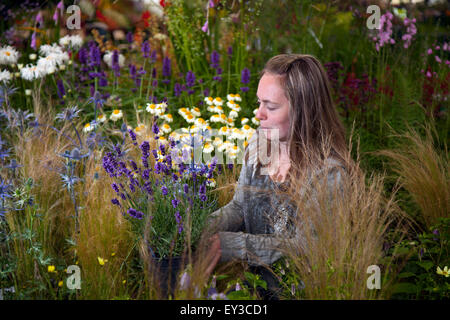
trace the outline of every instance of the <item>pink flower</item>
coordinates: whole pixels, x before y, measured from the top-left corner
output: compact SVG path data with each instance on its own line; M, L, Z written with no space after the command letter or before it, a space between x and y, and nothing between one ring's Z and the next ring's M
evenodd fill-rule
M431 48L427 50L427 54L429 55L432 54L433 50Z
M438 56L435 56L435 60L439 63L443 62L442 61Z
M429 71L427 71L426 76L429 78L433 77L432 76L431 72Z
M35 50L37 49L36 40L36 32L33 32L31 39L31 46L30 44L31 48L33 48Z
M208 22L207 20L201 29L202 31L206 33L207 31L208 33Z

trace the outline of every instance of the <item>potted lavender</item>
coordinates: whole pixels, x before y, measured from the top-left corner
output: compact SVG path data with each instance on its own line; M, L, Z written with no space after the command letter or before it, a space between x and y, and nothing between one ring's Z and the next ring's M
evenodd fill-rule
M179 152L177 145L172 139L168 145L161 143L157 143L158 147L152 150L149 141L144 141L138 144L136 134L130 129L128 132L135 149L138 149L138 157L131 156L132 150L123 151L123 145L115 145L103 158L103 167L113 181L111 186L116 195L111 201L132 224L134 231L139 239L145 239L150 255L155 263L160 264L161 268L172 269L170 274L176 274L180 268L180 257L190 249L194 249L199 240L209 214L215 210L216 200L209 191L215 185L213 176L217 166L214 160L210 164L195 163L195 159L178 157ZM172 282L177 276L172 276Z

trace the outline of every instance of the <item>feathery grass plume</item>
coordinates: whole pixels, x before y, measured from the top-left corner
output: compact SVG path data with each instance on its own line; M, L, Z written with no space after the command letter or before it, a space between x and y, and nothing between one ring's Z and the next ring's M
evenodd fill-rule
M366 180L366 174L359 169L359 157L355 163L350 156L350 151L344 159L344 163L334 165L328 161L330 157L328 144L324 143L323 148L325 157L322 161L309 152L308 166L311 170L300 172L295 166L289 174L290 178L295 177L286 191L279 191L281 196L288 196L297 209L295 216L288 219L294 227L288 240L284 235L281 239L283 249L291 267L290 271L298 276L305 285L300 294L303 299L373 299L385 297L388 293L389 283L385 281L381 285L381 291L368 289L367 282L369 275L367 271L369 266L374 265L380 266L384 280L390 269L383 270L383 242L388 230L393 224L406 219L406 215L399 209L394 198L396 190L388 199L383 194L383 185L384 177L373 174ZM396 228L397 232L404 233L403 228Z
M127 287L130 283L123 283L126 278L127 267L130 263L134 248L130 225L114 204L110 203L115 194L111 189L111 180L105 173L97 174L102 171L99 164L101 160L92 157L87 161L84 187L86 191L80 201L80 205L83 209L79 221L79 232L76 236L76 244L74 248L82 270L82 289L80 293L80 298L87 299L111 299L117 297L129 297Z
M421 216L419 222L424 224L427 230L441 218L449 217L450 209L450 191L449 158L446 141L443 142L444 149L441 153L438 148L439 142L439 136L433 122L428 122L421 126L426 136L422 137L419 132L407 125L407 130L401 134L390 128L394 132L393 136L401 139L395 151L391 150L383 150L374 153L389 157L391 163L394 171L400 178L402 185L411 195L420 208Z
M23 176L32 179L33 183L32 191L36 206L25 208L24 213L12 212L7 213L7 222L11 231L15 234L28 236L22 237L14 237L12 244L14 254L17 261L17 269L14 275L17 284L32 283L38 282L40 286L51 286L43 271L49 262L51 257L57 257L72 262L72 254L66 251L67 245L66 239L71 239L74 224L73 217L73 204L68 193L64 189L61 184L60 174L58 168L63 166L64 159L58 155L68 148L70 141L51 128L54 118L50 111L44 111L37 95L33 98L34 108L34 113L40 124L38 132L32 128L28 128L21 134L13 134L12 138L14 149L17 159L23 166L20 171ZM46 294L55 294L54 290L49 290L41 296L39 291L33 293L38 298L47 297ZM16 288L18 292L22 289L22 285ZM49 106L46 110L52 110Z
M23 165L22 172L24 176L33 179L35 185L34 191L36 202L39 206L39 210L42 214L42 219L39 226L40 230L39 237L44 250L49 253L60 254L64 256L65 239L70 237L73 224L73 204L68 193L64 189L61 185L60 171L57 169L63 166L64 159L58 155L63 153L69 147L70 141L49 127L52 126L54 117L49 111L45 112L41 112L41 107L38 102L35 105L35 114L40 124L40 134L37 136L33 130L27 130L23 136L17 135L17 141L14 146L19 162ZM49 106L48 110L52 110ZM63 129L60 131L68 131Z

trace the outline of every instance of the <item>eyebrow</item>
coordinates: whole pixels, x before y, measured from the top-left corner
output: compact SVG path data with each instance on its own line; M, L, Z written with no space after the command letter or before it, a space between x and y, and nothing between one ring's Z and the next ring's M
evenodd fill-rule
M264 99L262 100L261 101L257 95L257 99L262 102L271 104L279 106L277 105L281 105L280 104L269 100Z

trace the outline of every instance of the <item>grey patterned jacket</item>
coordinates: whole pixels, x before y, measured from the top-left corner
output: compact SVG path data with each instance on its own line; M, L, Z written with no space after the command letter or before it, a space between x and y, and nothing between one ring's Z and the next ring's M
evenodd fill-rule
M280 183L272 181L269 175L260 175L260 166L250 163L243 163L233 199L228 204L214 212L208 223L212 231L219 234L222 254L220 262L226 262L237 259L245 261L254 266L272 264L283 256L281 250L284 240L295 241L299 244L301 248L305 248L306 242L304 236L289 223L289 218L296 214L296 210L293 204L286 199L280 199L275 192L275 188L284 188L288 182ZM341 183L341 172L346 172L338 169L345 168L335 159L329 158L325 164L331 168L327 173L328 190ZM322 169L309 176L318 178ZM305 190L299 190L300 194ZM308 183L312 182L310 177Z

